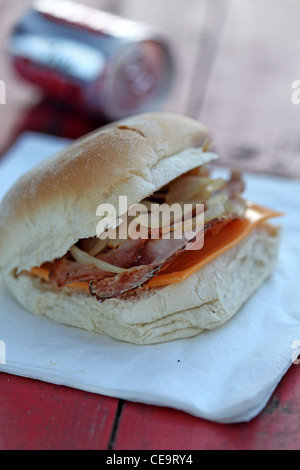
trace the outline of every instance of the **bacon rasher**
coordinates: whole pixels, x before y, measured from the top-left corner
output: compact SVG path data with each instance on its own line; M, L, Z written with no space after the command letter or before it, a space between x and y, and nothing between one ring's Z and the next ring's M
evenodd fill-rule
M184 236L179 239L172 238L168 239L161 238L157 239L128 239L124 241L116 248L106 249L95 257L117 267L125 268L124 272L116 273L85 265L71 258L68 254L64 257L55 261L49 277L60 287L73 282L83 281L89 282L90 292L100 301L119 296L143 286L180 255L183 251L197 247L201 238L209 233L213 235L218 234L223 227L234 220L242 217L245 209L245 201L239 196L244 189L244 183L239 172L233 172L229 180L221 191L227 194L232 204L232 213L211 219L205 222L204 230L191 240L187 240Z

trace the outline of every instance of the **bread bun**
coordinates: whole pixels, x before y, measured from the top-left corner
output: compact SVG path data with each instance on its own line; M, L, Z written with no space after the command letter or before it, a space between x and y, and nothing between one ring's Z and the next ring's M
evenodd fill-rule
M213 155L207 152L183 152L204 140L208 132L205 126L190 118L168 113L149 113L126 119L104 127L80 139L62 151L43 162L21 178L6 195L0 206L0 265L2 280L15 299L27 310L38 315L45 315L57 322L108 335L114 338L139 344L149 344L197 335L206 329L216 328L233 316L274 269L277 256L279 235L276 229L264 224L255 229L246 239L218 257L184 281L165 287L138 290L135 294L109 299L101 303L94 297L80 290L56 287L54 283L46 282L29 274L30 269L65 255L78 240L95 236L98 219L95 212L100 204L110 203L117 207L119 196L127 195L129 205L138 203L179 176L213 159Z

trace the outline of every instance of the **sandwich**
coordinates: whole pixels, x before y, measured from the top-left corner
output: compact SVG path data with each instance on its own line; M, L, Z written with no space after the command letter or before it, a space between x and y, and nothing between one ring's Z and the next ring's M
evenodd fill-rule
M0 266L2 283L19 304L33 314L46 316L53 321L108 336L114 339L139 344L152 344L196 336L205 331L215 329L231 319L271 274L276 267L281 230L269 221L281 213L244 198L245 183L240 172L234 169L226 178L214 176L216 155L211 151L208 129L201 123L189 117L164 112L133 116L105 126L79 139L60 152L45 160L20 178L7 193L0 206ZM190 209L169 212L169 218L150 218L154 209L159 212L162 206ZM184 221L188 222L188 237L182 229Z

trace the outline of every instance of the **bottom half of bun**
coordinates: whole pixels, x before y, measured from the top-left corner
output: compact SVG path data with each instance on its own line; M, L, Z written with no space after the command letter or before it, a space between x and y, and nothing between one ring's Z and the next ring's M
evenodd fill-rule
M59 323L106 335L116 339L139 344L153 344L195 336L206 330L210 330L219 327L232 317L272 273L276 265L280 238L279 229L267 224L263 224L251 232L246 239L203 267L184 281L156 289L143 289L139 292L125 298L109 299L102 303L98 302L96 298L82 292L65 288L61 289L55 288L50 284L27 274L16 277L7 273L3 279L6 286L18 303L31 313L38 315L44 315Z

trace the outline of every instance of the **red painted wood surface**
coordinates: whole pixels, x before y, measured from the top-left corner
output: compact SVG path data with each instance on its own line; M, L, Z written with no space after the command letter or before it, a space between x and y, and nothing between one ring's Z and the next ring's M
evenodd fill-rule
M222 163L252 171L269 172L300 178L299 155L300 106L291 105L291 82L300 78L300 43L298 39L298 22L300 7L298 0L243 0L171 0L144 2L137 0L87 0L82 2L134 19L149 22L163 29L173 46L178 64L174 87L163 109L185 113L203 119L211 128ZM68 388L0 373L0 450L9 449L174 449L300 449L300 365L291 368L277 388L265 410L249 423L226 425L211 423L174 410L121 401ZM8 84L7 106L0 106L0 155L23 130L32 130L70 138L77 138L105 123L103 119L76 112L43 99L33 86L21 82L14 74L4 49L4 41L12 25L32 0L0 0L0 78Z
M0 378L0 450L50 450L54 449L63 450L102 450L108 448L110 441L118 404L118 400L108 397L104 397L74 389L1 373Z
M213 423L169 409L126 402L122 411L114 448L120 450L129 449L186 450L300 450L300 402L299 398L300 380L299 365L293 365L277 388L264 411L249 423L227 424Z

